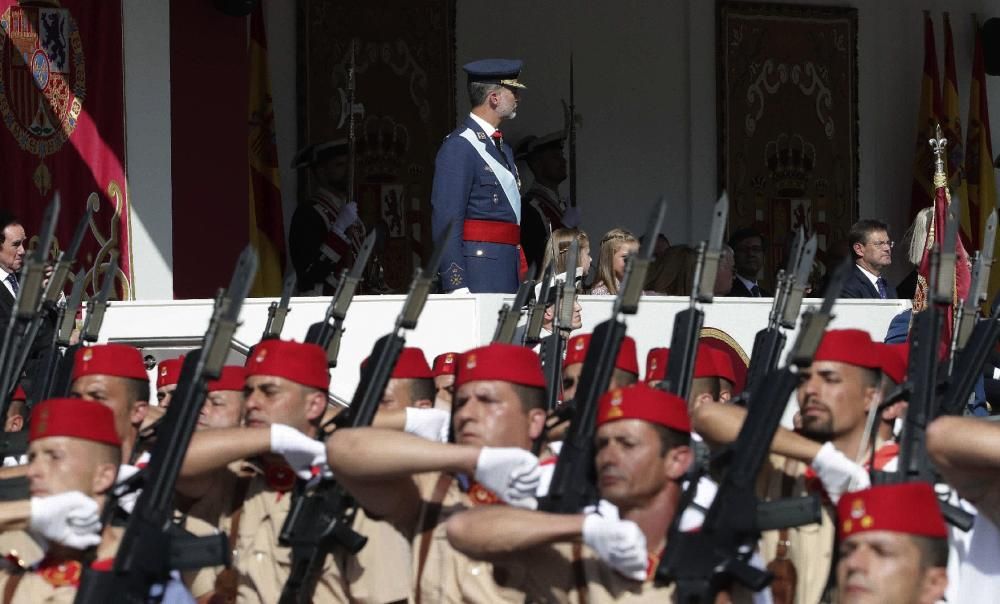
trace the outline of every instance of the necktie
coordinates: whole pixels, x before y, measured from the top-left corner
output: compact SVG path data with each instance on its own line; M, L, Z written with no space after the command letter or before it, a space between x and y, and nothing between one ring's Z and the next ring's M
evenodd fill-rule
M510 170L506 155L503 150L503 138L502 134L500 130L495 130L491 136L491 137L499 152L503 161L503 164Z
M19 290L19 287L16 275L13 273L8 273L7 280L10 284L14 294L16 296Z
M761 297L761 292L759 286L755 283L753 285L750 290L751 297Z
M877 277L876 284L879 296L882 300L887 298L886 280L882 277Z

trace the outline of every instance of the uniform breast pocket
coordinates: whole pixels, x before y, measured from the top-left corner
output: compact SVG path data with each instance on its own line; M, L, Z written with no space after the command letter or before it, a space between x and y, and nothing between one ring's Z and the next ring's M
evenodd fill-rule
M483 178L480 182L479 192L481 197L485 199L490 203L494 205L499 204L501 199L500 192L501 190L499 181L491 174L488 176Z

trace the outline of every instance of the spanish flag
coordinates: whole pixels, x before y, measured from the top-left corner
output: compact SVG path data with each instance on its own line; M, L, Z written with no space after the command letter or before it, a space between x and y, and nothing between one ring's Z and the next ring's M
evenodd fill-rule
M943 85L943 107L942 126L945 136L948 140L948 186L951 192L956 195L961 204L961 221L959 234L966 249L978 249L979 233L972 230L972 226L967 220L967 189L964 175L965 165L964 159L965 154L962 130L954 47L949 15L946 11L943 15L944 21L945 49L945 77Z
M249 241L258 253L260 264L250 296L279 296L282 288L285 259L285 243L278 163L267 49L262 10L262 3L257 3L251 16L249 48L250 68L250 88L248 112L249 190Z
M916 147L911 195L910 220L914 218L922 208L934 206L935 188L930 177L934 172L934 160L927 141L934 138L936 125L940 122L942 113L941 90L933 26L929 11L924 11L924 49L925 53L923 75L921 85L921 96L918 120Z
M968 183L967 197L963 199L962 214L963 228L968 221L974 244L970 249L981 249L983 232L987 221L997 202L997 193L994 169L988 108L987 89L983 50L980 36L981 28L977 22L976 29L972 74L970 89L967 139L966 143L965 172ZM988 313L990 303L1000 289L1000 271L992 270L990 276L987 299L983 312ZM1000 248L994 248L992 257L997 258Z

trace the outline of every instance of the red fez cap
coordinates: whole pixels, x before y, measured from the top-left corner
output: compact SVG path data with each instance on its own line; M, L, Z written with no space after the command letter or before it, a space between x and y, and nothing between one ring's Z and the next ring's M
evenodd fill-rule
M901 484L883 485L843 495L838 504L838 514L840 533L842 539L854 534L869 531L889 531L934 538L947 538L947 532L933 487L926 482L910 482Z
M690 432L691 428L686 401L675 395L649 386L643 383L637 383L626 387L613 389L603 395L599 402L597 421L598 426L614 421L625 419L639 419L684 432Z
M149 380L140 351L132 346L121 344L103 344L79 348L76 353L72 376L73 380L83 376L96 375L104 375L142 380Z
M177 384L184 359L184 354L181 357L172 359L165 359L158 364L157 373L156 388L159 389L165 386Z
M256 345L245 366L247 376L266 375L281 377L303 385L326 391L329 385L329 373L327 363L326 352L319 345L276 339L267 339Z
M615 368L638 375L639 371L637 356L637 350L635 340L629 336L625 336L621 344L615 363ZM568 341L564 363L564 367L579 363L583 363L590 345L592 334L581 334L573 337Z
M16 387L14 392L10 400L15 400L26 401L27 399L26 391L24 389L19 383Z
M391 377L395 379L432 379L434 376L423 352L420 348L412 347L404 347L395 366ZM369 359L367 357L362 363L361 367L364 368L368 363Z
M448 352L439 355L434 359L432 372L434 377L437 377L441 375L455 375L456 369L455 363L459 353L452 352Z
M246 380L247 372L246 368L242 366L231 366L223 366L219 379L207 381L207 392L226 391L231 390L242 391Z
M721 352L728 358L733 374L733 378L722 376L733 383L733 395L739 394L745 388L747 375L749 358L738 343L727 333L717 328L702 328L699 344Z
M878 357L881 362L881 369L891 380L897 384L901 384L905 379L907 373L909 358L909 343L897 343L893 344L873 342Z
M526 386L544 388L546 384L539 357L534 351L522 346L495 343L468 351L460 355L457 361L458 366L455 385L456 389L465 383L481 380L498 380Z
M693 378L713 377L724 378L730 382L735 384L736 380L730 359L724 352L703 343L699 343L696 355Z
M62 436L83 439L118 447L122 444L115 428L114 415L110 408L98 402L72 398L58 398L44 401L35 406L32 411L29 432L29 442L42 438Z
M650 349L647 354L646 367L646 372L644 380L648 383L655 380L664 380L666 377L666 369L669 358L669 348L662 347Z
M815 354L814 361L829 361L840 362L873 369L881 369L881 365L869 334L865 331L856 329L844 329L842 330L831 330L826 332Z

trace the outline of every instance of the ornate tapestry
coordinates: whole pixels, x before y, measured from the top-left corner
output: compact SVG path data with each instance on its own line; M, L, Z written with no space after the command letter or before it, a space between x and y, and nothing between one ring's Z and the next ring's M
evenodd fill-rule
M88 295L98 290L112 252L120 252L116 273L119 296L131 298L131 261L129 244L129 216L124 165L125 152L122 17L120 1L50 0L28 1L0 0L0 140L0 206L16 214L30 238L36 238L46 208L56 193L60 194L61 208L51 258L68 245L77 224L89 206L95 210L72 272L84 267Z
M733 205L729 216L730 230L753 226L766 237L764 280L771 287L776 270L781 267L795 229L801 225L818 237L817 270L813 276L814 285L825 274L827 264L844 256L848 229L858 217L857 92L857 10L850 8L735 2L719 3L717 15L717 85L720 187L727 190Z
M356 193L360 216L369 230L377 226L385 236L386 246L381 258L387 284L396 292L408 287L415 264L433 248L430 233L430 196L435 155L444 137L455 127L454 0L374 0L366 3L343 0L311 0L298 2L299 147L348 136L347 77L351 42L356 43L355 102L364 108L356 120ZM311 190L307 171L300 172L299 195L303 198Z

